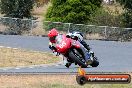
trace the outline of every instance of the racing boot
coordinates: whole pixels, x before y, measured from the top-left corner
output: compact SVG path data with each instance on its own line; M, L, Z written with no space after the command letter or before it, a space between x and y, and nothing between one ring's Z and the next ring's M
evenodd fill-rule
M82 44L79 45L81 45L80 50L84 59L85 60L87 65L93 64L91 63L94 61L92 61L90 53L88 52Z
M87 52L85 56L86 59L85 60L87 65L91 65L93 61L93 58L91 54Z

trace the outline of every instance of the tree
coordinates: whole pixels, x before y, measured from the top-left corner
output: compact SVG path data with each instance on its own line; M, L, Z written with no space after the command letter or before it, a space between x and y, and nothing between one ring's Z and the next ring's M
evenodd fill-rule
M31 17L31 11L33 7L34 1L32 0L1 0L1 13L5 14L5 16L13 17L20 18L26 17L27 18Z
M125 28L126 27L132 27L132 0L116 0L124 7L125 11L123 15L123 20Z
M120 14L118 10L113 11L109 9L107 11L106 8L102 7L103 8L99 8L90 18L91 19L89 23L94 25L105 26L111 26L118 27L122 27L122 23L123 25L122 20L122 14Z
M50 7L49 8L46 15L46 20L51 21L59 21L63 22L78 23L85 23L89 21L87 20L91 20L89 18L100 6L101 8L101 4L102 0L51 0L52 6Z
M132 11L132 0L117 0L117 2L118 2L122 5L123 5L125 9L131 9Z

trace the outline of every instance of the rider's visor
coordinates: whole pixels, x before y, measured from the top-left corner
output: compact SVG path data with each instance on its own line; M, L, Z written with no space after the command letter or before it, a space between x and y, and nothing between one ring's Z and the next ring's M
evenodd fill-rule
M55 35L54 37L50 37L49 39L50 41L54 41L56 37Z

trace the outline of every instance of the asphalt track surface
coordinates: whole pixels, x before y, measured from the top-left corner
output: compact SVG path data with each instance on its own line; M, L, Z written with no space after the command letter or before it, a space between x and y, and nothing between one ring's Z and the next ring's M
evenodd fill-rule
M100 64L98 67L94 67L94 68L89 66L89 67L84 69L88 72L132 72L132 42L124 42L108 41L90 40L86 40L86 41L90 46L95 53L96 56L98 57ZM15 48L20 48L32 50L39 51L47 51L51 53L50 49L48 47L48 38L46 37L41 37L25 36L1 35L0 36L0 46L10 47ZM47 72L45 73L52 72L50 73L59 72L68 73L77 72L78 70L78 66L76 66L73 64L69 67L71 68L66 68L62 62L51 65L42 65L38 66L20 67L14 67L4 68L0 68L0 72L13 72L13 73L17 72L30 73L35 72L33 73L41 72L39 73Z

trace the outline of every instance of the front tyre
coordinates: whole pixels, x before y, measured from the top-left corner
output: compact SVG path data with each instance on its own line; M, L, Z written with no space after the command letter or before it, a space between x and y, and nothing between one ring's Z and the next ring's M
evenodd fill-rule
M84 59L82 57L78 57L80 56L76 53L75 54L75 49L71 50L69 52L69 57L76 63L80 66L84 68L85 68L88 66L84 63L86 62L81 61Z

